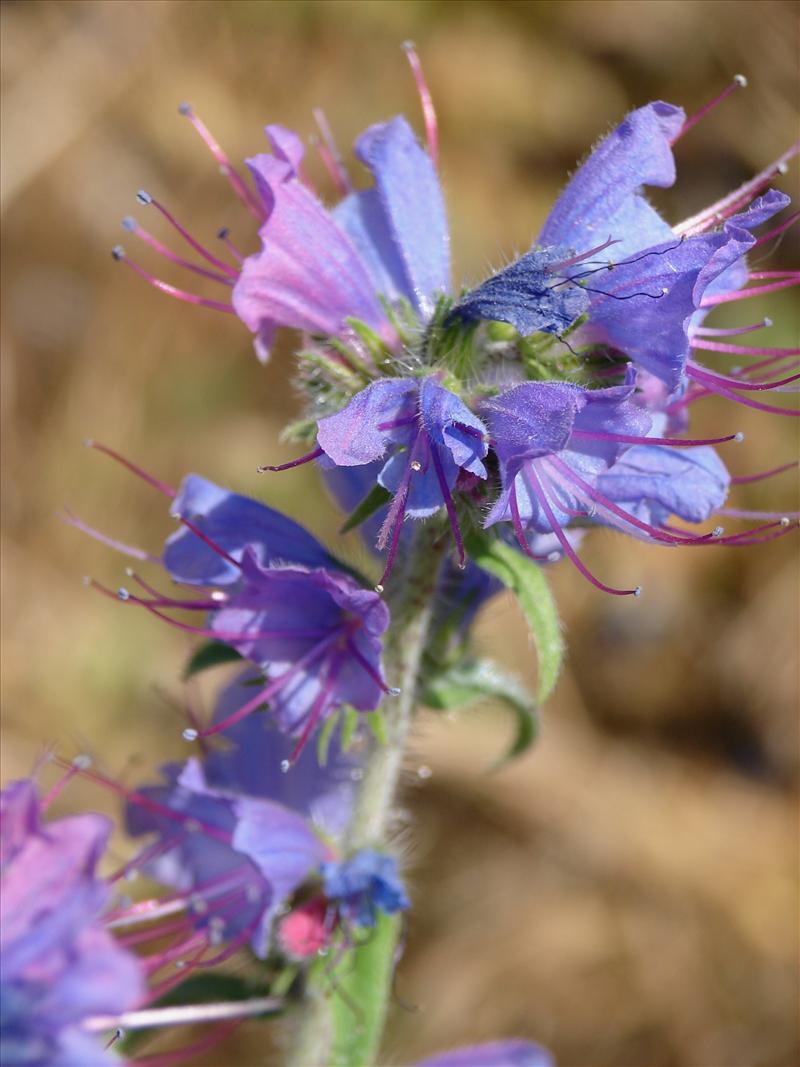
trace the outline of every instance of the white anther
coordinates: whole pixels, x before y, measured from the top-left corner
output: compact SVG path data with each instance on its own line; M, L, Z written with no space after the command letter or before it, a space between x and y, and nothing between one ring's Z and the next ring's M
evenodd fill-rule
M379 594L382 594L384 591L384 586L379 583L374 586L374 591Z
M124 587L120 587L117 592L117 598L124 602L130 599L130 594L128 590Z
M413 460L410 465L411 469L415 472L419 472L422 468L421 462L417 460Z
M280 768L283 773L287 773L291 767L291 762L287 759L283 759L280 764Z
M717 538L721 537L724 532L724 527L720 526L716 526L712 531L712 538Z
M433 773L432 769L427 765L420 765L417 769L417 775L419 779L425 780L430 779Z
M81 771L89 769L92 764L92 757L86 753L81 753L74 757L72 764L74 768Z
M188 742L193 742L197 740L199 735L198 731L195 728L187 728L183 730L182 735L183 739Z
M141 189L136 193L136 198L139 203L143 205L148 205L152 203L152 196L146 191Z
M746 88L748 84L747 78L742 74L736 74L733 79L737 86L741 88Z
M635 598L639 598L642 594L642 586L637 586L634 590L633 594Z
M739 431L735 433L733 438L734 442L739 443L743 442L745 439L745 435L743 431Z

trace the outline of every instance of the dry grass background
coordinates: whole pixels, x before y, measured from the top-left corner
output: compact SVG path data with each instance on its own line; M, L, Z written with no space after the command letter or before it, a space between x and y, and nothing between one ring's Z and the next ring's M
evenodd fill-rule
M179 728L181 638L149 618L93 596L79 582L86 572L118 585L123 563L55 517L64 503L118 537L155 547L170 528L161 499L79 444L87 435L106 441L173 483L190 469L285 508L322 536L335 530L335 513L303 470L266 483L254 474L256 463L284 456L276 435L296 405L288 383L288 347L262 370L237 320L176 304L148 289L107 255L141 186L156 193L205 239L224 223L251 249L250 226L175 105L189 99L236 159L262 148L261 125L273 120L310 132L310 108L323 104L344 147L364 125L403 110L418 120L416 96L398 45L416 39L438 104L457 276L471 281L528 245L569 168L627 108L660 96L694 110L741 70L752 84L679 145L680 183L656 200L677 221L774 158L796 134L798 7L780 0L753 2L513 2L297 0L293 2L29 2L3 3L3 632L4 779L25 773L45 744L93 751L106 768L134 782L168 757L186 755ZM487 754L501 747L508 725L499 711L463 714L456 722L421 719L404 799L415 906L397 992L419 1009L393 1011L384 1062L399 1064L449 1044L519 1034L552 1047L561 1067L789 1067L798 1062L797 550L794 538L746 551L667 551L597 532L587 550L589 561L610 581L642 581L647 597L635 603L602 597L563 564L552 574L568 631L569 660L536 751L500 775L486 775ZM787 460L798 452L794 425L710 401L697 413L700 431L747 430L748 443L727 456L740 474ZM514 604L501 598L478 627L480 644L529 677L536 668ZM205 1063L253 1065L268 1061L263 1028L252 1023ZM740 495L751 507L793 507L796 491L791 473ZM771 302L771 343L797 343L798 307L784 294ZM78 783L63 804L109 806L111 800ZM787 239L773 262L798 261ZM413 773L420 762L434 771L425 781ZM797 167L781 183L796 193Z

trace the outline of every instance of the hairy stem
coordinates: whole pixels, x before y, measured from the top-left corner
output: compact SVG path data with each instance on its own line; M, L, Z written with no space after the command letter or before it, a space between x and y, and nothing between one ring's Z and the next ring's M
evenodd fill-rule
M386 698L382 706L387 743L373 746L365 763L362 783L345 839L347 852L370 846L385 849L392 832L396 810L394 802L416 701L422 657L429 638L437 582L449 541L442 523L431 519L419 527L406 552L402 567L396 567L388 590L392 619L385 650L386 675L390 684L400 689L400 695ZM299 1019L294 1047L288 1062L291 1067L372 1067L378 1050L389 999L401 923L393 922L390 931L381 934L380 943L350 950L337 972L357 978L360 964L369 965L370 1003L359 1002L344 1007L349 1013L354 1040L350 1042L337 1031L336 1014L347 991L332 984L332 975L319 969L309 979L305 1011Z

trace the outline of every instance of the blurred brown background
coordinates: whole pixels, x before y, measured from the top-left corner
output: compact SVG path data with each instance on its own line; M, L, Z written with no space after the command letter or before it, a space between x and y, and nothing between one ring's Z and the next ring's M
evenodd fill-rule
M678 146L680 183L655 198L674 222L730 189L781 152L798 133L798 5L786 2L457 2L323 2L4 2L3 7L3 441L4 779L25 773L45 744L94 752L104 767L133 781L186 750L180 736L182 637L135 610L107 602L80 586L85 572L119 585L125 562L58 521L63 504L115 536L156 549L171 528L162 499L99 455L80 448L88 435L107 442L174 484L190 469L284 508L325 536L335 531L336 515L305 470L264 482L255 464L291 455L275 438L296 405L289 383L288 344L262 369L238 320L170 301L112 262L107 250L122 237L118 220L131 211L163 238L167 230L133 200L139 186L158 194L202 240L226 223L246 250L255 248L253 229L176 104L189 99L235 160L263 148L262 124L277 121L310 133L312 106L323 105L344 149L363 126L403 110L419 125L418 103L399 42L416 39L438 107L457 279L472 281L530 243L568 170L628 108L660 97L695 110L741 70L751 83ZM422 719L407 789L409 874L416 902L396 992L419 1009L393 1011L384 1061L401 1065L451 1044L514 1035L534 1037L553 1050L561 1067L785 1067L798 1063L798 926L797 541L793 538L746 550L666 551L598 531L586 550L589 563L611 582L641 581L647 595L635 603L597 594L565 563L552 572L568 635L569 659L536 751L499 776L484 773L509 727L501 712L469 712L452 722ZM798 454L793 423L707 401L696 412L698 433L746 429L747 443L724 454L738 474L764 469ZM479 643L531 679L536 671L524 628L512 602L501 598L481 621ZM728 314L740 324L767 312L776 320L764 343L796 343L799 313L788 292ZM252 1024L206 1062L247 1066L267 1061L262 1027ZM796 481L791 473L737 494L744 507L796 508ZM110 806L110 799L78 783L64 804ZM139 247L136 256L179 285L184 279ZM798 262L788 238L767 266ZM796 194L797 164L779 184Z

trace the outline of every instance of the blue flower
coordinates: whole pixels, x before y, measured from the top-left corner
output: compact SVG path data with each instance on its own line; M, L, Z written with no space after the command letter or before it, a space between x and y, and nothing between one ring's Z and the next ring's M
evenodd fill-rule
M407 909L410 904L399 875L396 860L390 856L372 849L362 849L343 862L324 862L321 869L326 897L339 905L340 911L345 918L359 926L374 927L378 912L390 914Z

